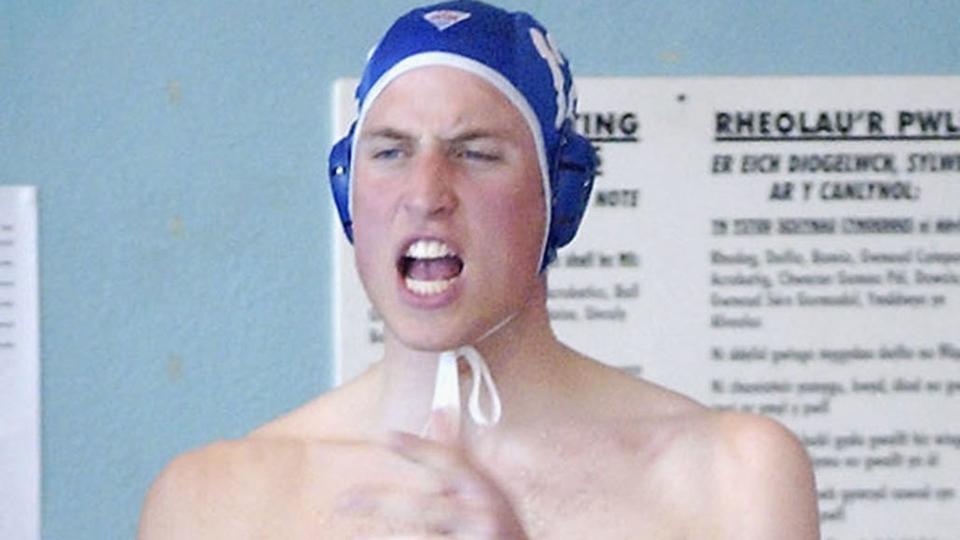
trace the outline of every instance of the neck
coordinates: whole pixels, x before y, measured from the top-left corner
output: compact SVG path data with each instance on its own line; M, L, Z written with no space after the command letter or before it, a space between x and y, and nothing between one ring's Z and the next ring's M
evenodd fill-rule
M503 416L499 424L492 427L478 427L470 418L466 406L472 375L465 361L461 360L459 366L461 392L462 436L469 439L484 431L508 429L544 396L557 370L557 360L567 350L558 343L550 327L545 303L540 302L522 311L476 342L461 344L474 346L488 365L502 402ZM419 351L406 346L388 330L385 336L385 354L381 370L382 380L379 403L380 431L396 430L419 434L425 425L430 413L438 361L441 351ZM481 403L485 405L487 396L481 394Z

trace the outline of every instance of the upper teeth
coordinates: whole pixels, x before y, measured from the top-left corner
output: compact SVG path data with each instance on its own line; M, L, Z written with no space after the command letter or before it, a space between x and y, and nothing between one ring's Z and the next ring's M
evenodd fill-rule
M444 242L437 240L429 240L423 239L416 241L409 246L405 253L406 257L421 259L434 259L456 255Z

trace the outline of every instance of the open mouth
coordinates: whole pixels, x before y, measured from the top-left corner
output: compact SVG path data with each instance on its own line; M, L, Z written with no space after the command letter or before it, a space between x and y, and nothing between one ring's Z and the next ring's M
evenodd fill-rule
M431 239L419 239L410 244L399 260L398 269L403 276L406 288L415 294L422 296L436 295L446 291L462 272L464 265L463 260L445 243L439 240Z

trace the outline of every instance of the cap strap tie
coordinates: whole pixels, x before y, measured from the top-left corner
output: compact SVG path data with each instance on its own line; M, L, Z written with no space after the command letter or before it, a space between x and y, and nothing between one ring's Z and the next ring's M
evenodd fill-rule
M439 354L432 408L434 411L446 408L455 410L459 415L461 407L459 379L457 360L461 357L466 360L471 371L472 384L468 400L468 409L473 422L480 426L488 426L497 424L501 417L502 410L500 398L487 363L476 348L468 345ZM488 394L489 412L485 412L480 404L481 384Z

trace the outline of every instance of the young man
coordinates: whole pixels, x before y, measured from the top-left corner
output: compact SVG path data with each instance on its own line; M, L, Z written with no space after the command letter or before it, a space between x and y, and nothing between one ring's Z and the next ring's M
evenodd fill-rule
M397 21L372 54L358 89L359 115L350 133L331 153L332 183L346 232L354 243L356 263L367 293L386 323L384 358L360 377L237 441L220 442L178 458L159 476L148 497L141 525L141 538L473 538L479 539L610 538L813 539L819 535L812 472L802 446L781 426L760 417L714 412L666 389L625 375L563 346L551 331L546 306L546 264L575 231L593 179L591 146L571 130L575 97L566 62L540 25L526 14L506 12L478 2L459 1L414 10ZM461 415L460 388L469 391L469 415Z

